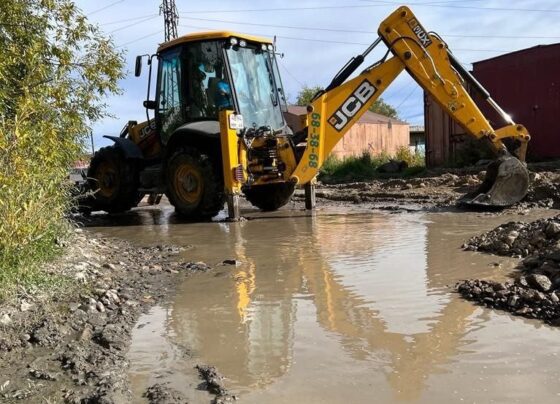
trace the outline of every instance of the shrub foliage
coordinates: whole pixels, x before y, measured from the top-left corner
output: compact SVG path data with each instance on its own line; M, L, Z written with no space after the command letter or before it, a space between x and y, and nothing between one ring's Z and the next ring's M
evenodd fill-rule
M0 61L0 287L5 288L26 281L33 277L38 262L53 254L57 240L66 226L64 218L70 206L69 188L66 180L69 168L80 155L82 147L90 132L90 125L105 115L104 97L109 93L118 93L118 80L123 77L123 56L97 27L91 24L71 0L14 0L3 3L0 13L0 47L2 54Z

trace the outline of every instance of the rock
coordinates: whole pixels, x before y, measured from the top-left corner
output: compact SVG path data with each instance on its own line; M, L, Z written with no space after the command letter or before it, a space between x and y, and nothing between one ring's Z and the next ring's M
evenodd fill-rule
M198 365L195 367L198 371L200 376L206 383L206 390L213 394L219 396L223 396L227 395L227 391L222 383L223 377L217 371L215 367L203 365Z
M550 238L555 237L559 234L560 234L560 224L556 222L549 222L546 226L545 228L545 232L546 236Z
M550 295L550 300L555 303L558 303L560 300L560 299L556 293L554 292L553 291Z
M4 325L5 326L9 325L12 323L12 319L11 318L8 314L5 313L0 316L0 324Z
M510 307L515 308L518 304L519 300L519 296L515 295L514 295L509 298L507 303Z
M87 276L85 272L77 272L74 276L75 279L79 282L86 283L87 281Z
M237 266L241 264L240 261L238 261L234 259L226 259L222 261L223 266L224 265L233 265Z
M20 303L20 310L23 312L25 312L29 310L33 307L33 305L24 300Z
M376 170L380 173L396 173L401 172L408 168L408 164L405 161L391 160L390 161L384 164L380 165Z
M92 339L93 335L93 331L91 327L92 326L86 325L80 334L78 338L78 340L83 341L88 341Z
M527 278L527 283L528 281L529 285L543 292L547 292L551 289L552 284L551 280L545 275L537 274L530 274Z
M147 389L143 395L147 399L150 404L179 404L188 403L187 399L179 392L171 388L164 384L154 384Z
M120 350L124 350L127 346L127 335L122 325L112 324L107 324L104 328L98 338L101 345L107 348L114 348Z

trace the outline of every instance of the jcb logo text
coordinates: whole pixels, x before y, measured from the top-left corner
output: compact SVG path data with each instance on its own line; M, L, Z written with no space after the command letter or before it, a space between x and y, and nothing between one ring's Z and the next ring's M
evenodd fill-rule
M371 84L368 80L364 80L357 88L334 113L329 119L328 121L337 131L341 131L348 123L377 91L376 87Z

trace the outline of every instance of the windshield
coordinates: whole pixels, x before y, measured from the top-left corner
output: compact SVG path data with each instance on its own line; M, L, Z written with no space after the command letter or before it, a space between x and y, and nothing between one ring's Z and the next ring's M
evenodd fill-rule
M245 127L253 127L269 126L274 130L278 130L284 126L280 99L278 93L278 87L275 82L271 58L267 51L262 51L252 48L230 47L227 51L232 74L232 79L240 111L244 121Z

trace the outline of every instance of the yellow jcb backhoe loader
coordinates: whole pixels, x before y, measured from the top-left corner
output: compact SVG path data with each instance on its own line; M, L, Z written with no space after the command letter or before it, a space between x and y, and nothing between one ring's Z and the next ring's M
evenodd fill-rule
M227 200L229 217L239 217L238 199L241 193L255 206L264 210L276 210L288 202L296 185L306 185L307 207L312 205L311 183L334 146L402 71L406 70L471 137L487 140L498 158L487 170L487 177L478 191L462 198L464 204L491 207L509 206L521 200L527 194L529 179L524 163L529 134L524 126L517 124L494 102L488 93L457 60L437 34L426 31L409 8L401 6L380 24L379 37L361 54L351 59L324 90L317 94L307 108L307 116L301 127L291 131L283 116L286 104L273 43L267 39L230 32L209 32L186 35L160 45L156 55L137 56L135 74L140 76L143 57L147 57L150 68L148 91L149 99L152 62L158 60L155 100L144 101L148 121L143 123L129 122L118 137L109 137L116 144L101 149L93 156L88 174L90 186L95 192L88 209L121 212L136 206L143 195L165 193L179 214L192 218L209 217L219 212ZM497 111L507 124L502 128L494 129L473 101L466 89L466 82ZM382 42L389 48L384 57L349 80L369 53ZM155 110L155 117L150 119L148 110ZM511 151L502 142L507 138Z

